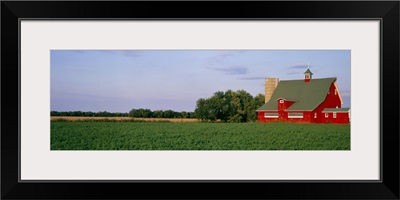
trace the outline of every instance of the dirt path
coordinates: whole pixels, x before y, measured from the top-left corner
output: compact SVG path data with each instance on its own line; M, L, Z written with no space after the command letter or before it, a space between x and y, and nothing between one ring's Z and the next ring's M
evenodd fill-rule
M57 120L62 119L60 120L75 121L84 121L88 120L92 121L99 120L108 120L125 121L136 120L154 122L160 121L179 122L199 122L199 120L197 119L176 118L141 118L121 117L82 117L62 116L51 116L51 120Z

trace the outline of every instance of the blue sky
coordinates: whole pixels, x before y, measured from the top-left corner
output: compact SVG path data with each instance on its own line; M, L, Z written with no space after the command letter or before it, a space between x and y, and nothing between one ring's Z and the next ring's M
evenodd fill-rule
M197 99L211 97L215 91L237 90L241 89L245 90L254 96L260 93L264 94L264 78L275 77L284 80L303 79L303 74L309 64L310 70L314 73L313 78L337 77L337 84L344 101L343 107L350 107L350 50L258 50L117 50L51 50L50 70L51 88L51 111L89 111L128 112L134 108L147 108L154 110L194 111Z

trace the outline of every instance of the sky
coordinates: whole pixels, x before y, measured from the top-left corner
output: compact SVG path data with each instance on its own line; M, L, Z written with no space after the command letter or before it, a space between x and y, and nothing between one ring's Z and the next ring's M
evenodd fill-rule
M346 50L51 50L50 65L50 73L51 111L57 111L128 112L132 109L145 108L155 110L194 111L197 99L210 97L217 91L236 90L244 90L255 96L260 93L264 94L264 78L279 78L279 80L288 80L303 79L304 73L308 67L314 73L313 78L320 78L337 77L336 81L344 103L341 107L350 107L351 94L350 89L350 67L351 50Z

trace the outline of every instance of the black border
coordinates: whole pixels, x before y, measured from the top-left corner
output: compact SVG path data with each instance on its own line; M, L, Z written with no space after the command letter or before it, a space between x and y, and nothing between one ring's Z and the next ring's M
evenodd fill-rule
M216 2L207 1L199 2L176 1L172 2L161 1L157 2L120 1L116 2L100 1L89 1L85 2L73 1L1 1L1 143L1 198L6 199L164 199L208 199L212 198L237 199L391 199L399 199L399 13L400 3L396 1L354 1L350 2L338 1L292 1ZM91 182L60 182L54 183L18 182L19 145L18 141L20 104L18 68L19 64L19 22L21 18L26 19L163 19L200 19L204 20L233 19L251 20L274 19L338 19L342 20L353 19L381 19L382 44L381 57L381 76L383 83L381 87L381 130L383 135L381 139L382 151L381 164L383 177L381 182L231 182L196 181L184 182L121 182L115 183L105 182L101 183Z

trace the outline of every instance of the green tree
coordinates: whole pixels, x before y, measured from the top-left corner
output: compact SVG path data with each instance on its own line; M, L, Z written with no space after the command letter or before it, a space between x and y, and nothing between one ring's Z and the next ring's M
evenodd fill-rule
M195 114L196 118L201 119L199 120L205 121L207 118L207 112L205 106L206 108L206 100L202 98L198 99L196 103Z
M257 121L258 116L257 115L256 110L262 106L265 102L265 95L261 94L258 94L258 95L254 97L254 111L255 115L253 119L251 120L253 121Z
M226 92L217 91L211 97L207 98L201 98L196 102L195 117L203 121L211 121L220 120L224 122L248 122L257 120L257 114L255 110L262 105L264 100L264 96L260 94L254 97L249 93L244 90L233 91L228 89Z
M129 116L132 117L144 118L148 118L152 117L152 113L150 109L145 109L141 108L139 109L133 109L129 112Z

